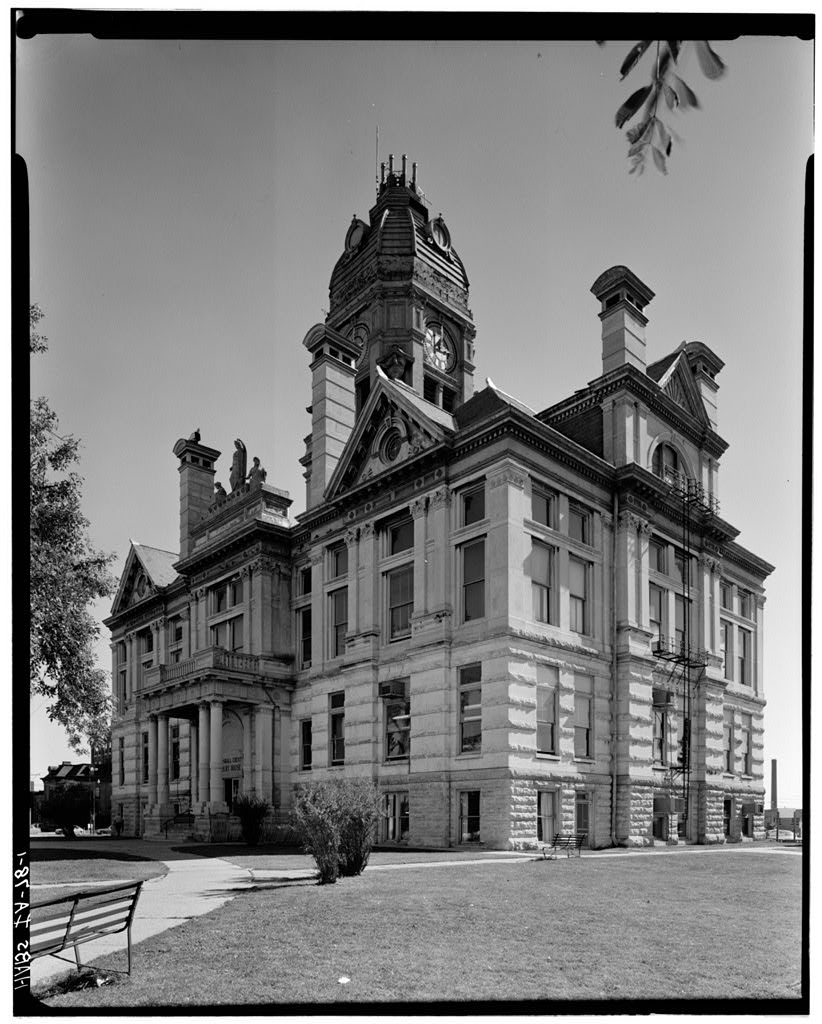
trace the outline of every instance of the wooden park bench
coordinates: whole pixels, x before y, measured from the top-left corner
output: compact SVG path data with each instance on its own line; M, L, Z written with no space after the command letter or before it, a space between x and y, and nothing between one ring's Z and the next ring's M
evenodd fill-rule
M581 847L586 838L587 833L556 833L551 843L544 843L542 846L543 858L556 859L557 851L564 849L569 858L572 850L576 852L577 856L581 856Z
M32 959L48 955L71 962L58 954L73 947L78 971L82 968L78 946L81 944L125 931L127 938L128 960L128 974L131 974L131 925L143 882L137 881L110 887L87 890L36 903L31 903L30 938L29 951Z

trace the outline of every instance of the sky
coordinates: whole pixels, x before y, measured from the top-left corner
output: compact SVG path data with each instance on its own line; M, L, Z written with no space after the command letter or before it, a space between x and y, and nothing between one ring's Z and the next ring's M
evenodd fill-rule
M719 470L720 514L741 530L739 542L777 567L765 586L765 783L769 792L771 757L779 761L779 805L801 806L801 456L803 211L805 166L813 145L813 43L768 35L713 43L729 70L719 81L705 79L692 52L683 51L680 73L699 97L700 109L674 113L669 122L677 134L666 174L629 175L625 137L614 125L615 110L651 74L648 55L623 83L618 78L627 42L323 41L123 41L48 35L17 42L16 150L27 162L30 186L31 296L47 314L40 326L51 347L31 363L31 393L47 395L64 431L81 438L85 509L94 546L115 553L119 575L131 540L177 551L179 486L173 444L198 427L227 473L234 438L240 437L268 470L268 482L291 492L293 515L305 508L301 465L312 390L304 335L327 314L329 280L353 214L366 220L375 198L376 132L380 161L407 154L435 214L442 213L466 268L477 335L475 382L481 387L486 377L536 410L554 404L601 373L600 309L589 288L604 269L625 263L656 293L646 312L649 363L687 341L703 341L726 362L718 380L719 432L730 445ZM74 757L36 699L31 716L31 773L39 779L51 764ZM102 630L100 665L110 669L108 638Z

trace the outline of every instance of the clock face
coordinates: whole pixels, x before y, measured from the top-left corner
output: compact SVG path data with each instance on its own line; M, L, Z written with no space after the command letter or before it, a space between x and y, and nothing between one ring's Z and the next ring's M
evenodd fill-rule
M366 225L361 221L355 218L349 228L346 235L345 244L346 251L350 253L357 249L361 243L365 233Z
M456 354L452 344L445 334L440 324L430 324L426 329L426 335L424 345L424 358L427 363L444 372L449 372L454 368L456 361Z
M431 222L430 227L432 239L439 248L446 252L450 250L451 241L449 232L441 216Z

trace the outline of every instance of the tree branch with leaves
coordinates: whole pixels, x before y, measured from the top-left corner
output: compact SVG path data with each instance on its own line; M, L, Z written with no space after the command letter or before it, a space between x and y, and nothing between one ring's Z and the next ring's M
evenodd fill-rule
M665 175L674 139L681 140L660 115L666 108L669 114L678 109L698 109L700 105L694 92L676 72L684 46L694 47L702 73L711 80L722 78L727 67L707 41L655 41L647 40L638 42L631 48L620 69L620 80L624 80L648 50L652 51L655 57L649 84L635 91L620 107L615 116L616 128L621 129L642 110L639 123L625 132L629 145L628 156L632 164L629 173L643 173L649 151L657 169ZM664 108L660 108L660 98L664 103Z
M48 699L47 715L66 729L70 745L79 751L86 741L105 731L110 720L110 699L107 673L95 665L94 646L100 630L88 607L94 599L111 595L116 583L108 568L115 556L94 550L88 535L89 522L81 512L82 478L75 468L79 460L79 440L60 433L58 418L43 396L30 402L30 692ZM37 305L30 306L30 354L47 352L47 339L36 330L44 314Z

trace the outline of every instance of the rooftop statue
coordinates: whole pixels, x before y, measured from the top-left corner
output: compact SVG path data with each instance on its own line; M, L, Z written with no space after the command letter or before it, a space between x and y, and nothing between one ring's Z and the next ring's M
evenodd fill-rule
M220 482L216 482L215 487L215 499L216 503L221 504L227 500L227 493L223 486Z
M230 485L232 493L239 489L245 483L246 477L247 451L245 445L239 438L234 441L235 447L230 475Z
M249 483L252 487L257 487L262 485L266 478L267 474L266 470L260 465L260 461L258 457L253 457L253 464L247 478Z

